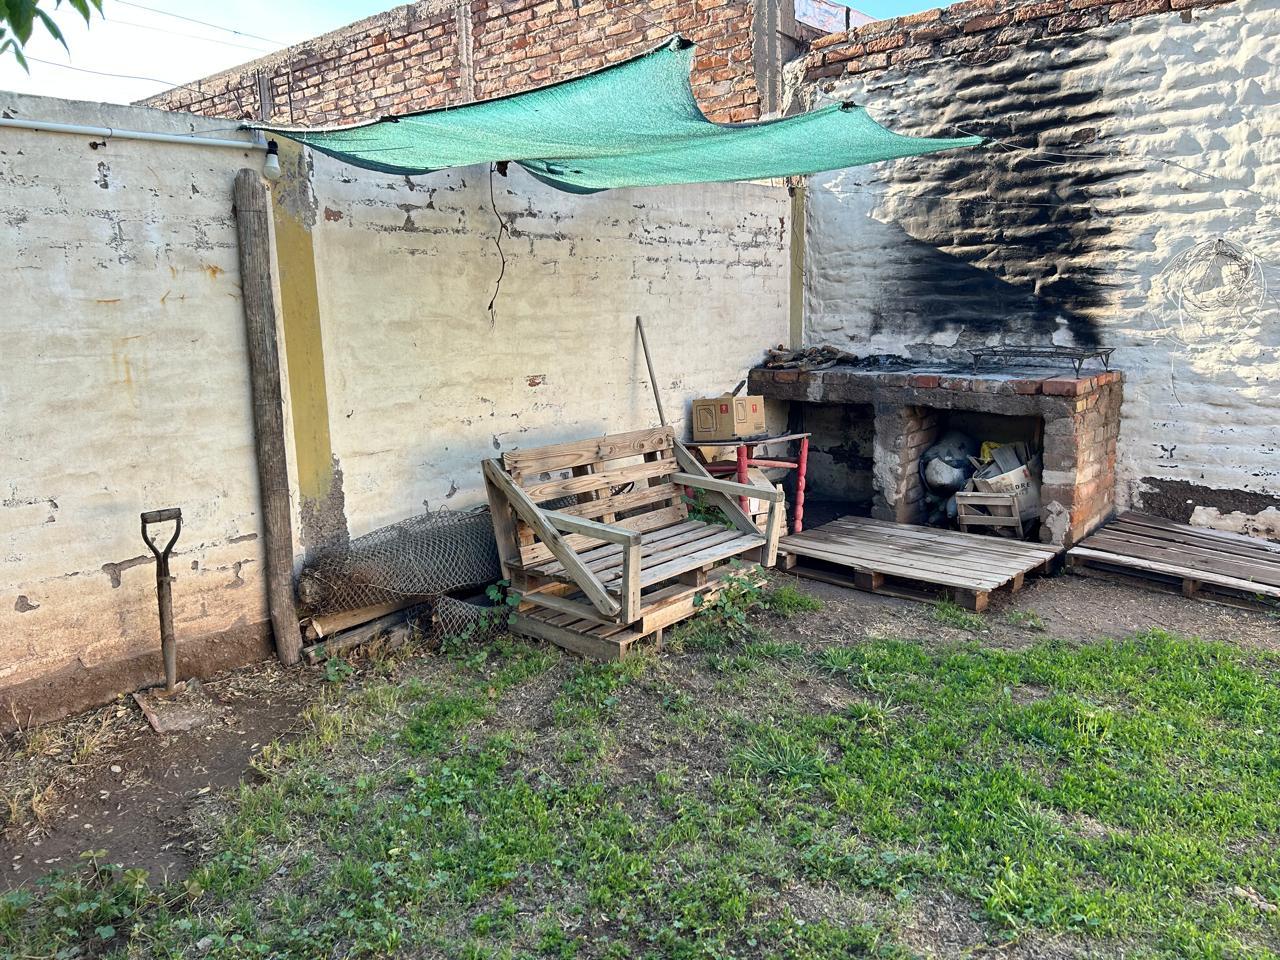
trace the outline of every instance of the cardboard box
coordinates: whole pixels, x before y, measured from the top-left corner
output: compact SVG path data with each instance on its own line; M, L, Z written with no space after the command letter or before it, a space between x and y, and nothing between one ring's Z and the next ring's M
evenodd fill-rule
M692 435L694 443L705 441L725 441L763 436L766 432L764 401L763 396L726 394L718 398L695 399L692 406Z
M1040 485L1026 464L1015 469L990 478L975 477L974 481L979 490L986 492L1010 494L1015 495L1021 519L1025 523L1038 519L1041 505L1040 494Z

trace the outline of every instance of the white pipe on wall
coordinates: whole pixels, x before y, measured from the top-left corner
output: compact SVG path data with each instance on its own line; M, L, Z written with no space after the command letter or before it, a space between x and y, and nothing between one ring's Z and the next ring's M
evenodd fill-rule
M216 139L189 135L159 133L33 120L4 118L0 117L0 127L6 127L48 132L91 136L106 139L119 139L206 146L250 150L267 150L266 143L262 141L260 134L255 134L257 140Z

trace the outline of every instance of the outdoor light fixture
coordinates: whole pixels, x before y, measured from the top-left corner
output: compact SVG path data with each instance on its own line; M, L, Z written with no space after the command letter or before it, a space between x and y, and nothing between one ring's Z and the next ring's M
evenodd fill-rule
M281 175L281 168L279 157L278 143L274 140L269 140L267 146L267 153L264 164L263 171L264 177L270 181L275 181L279 179Z

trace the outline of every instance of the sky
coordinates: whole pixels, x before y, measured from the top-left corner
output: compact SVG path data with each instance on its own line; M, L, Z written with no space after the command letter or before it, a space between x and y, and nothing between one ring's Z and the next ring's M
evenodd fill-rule
M39 29L26 48L31 73L24 73L9 54L0 56L0 89L69 99L129 103L176 85L210 75L397 5L396 0L227 0L213 5L204 0L104 0L104 18L96 17L88 27L66 3L53 13L66 38L69 52ZM846 4L879 19L938 6L937 0L852 0ZM644 0L627 0L642 8Z

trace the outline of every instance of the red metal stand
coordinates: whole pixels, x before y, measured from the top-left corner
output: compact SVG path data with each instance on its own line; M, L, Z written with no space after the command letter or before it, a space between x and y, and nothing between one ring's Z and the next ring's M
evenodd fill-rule
M791 513L791 531L799 534L803 529L806 478L810 433L797 433L744 441L695 442L698 447L736 448L736 459L734 463L714 462L707 465L707 470L713 474L735 473L737 482L745 484L749 482L749 468L754 467L797 470L796 494ZM756 458L754 451L772 444L797 442L798 447L797 454L794 459L773 456ZM743 508L747 508L747 498L743 497L740 501Z

